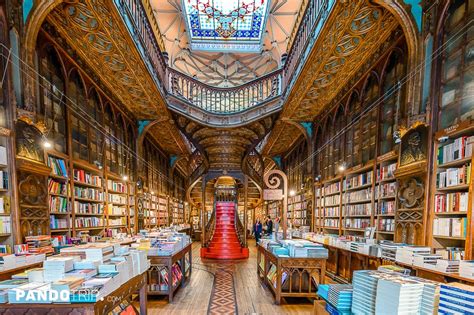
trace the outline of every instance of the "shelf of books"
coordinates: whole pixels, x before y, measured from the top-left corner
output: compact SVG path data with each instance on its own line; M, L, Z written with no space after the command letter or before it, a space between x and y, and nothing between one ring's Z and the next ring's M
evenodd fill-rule
M128 227L128 183L124 181L118 179L120 178L111 174L107 173L107 183L106 190L107 196L106 205L106 209L107 227L111 234L111 236L114 236L121 232L126 231Z
M375 191L375 203L374 208L376 209L375 218L376 236L378 240L394 240L395 224L395 215L397 207L397 194L398 188L396 179L394 173L397 167L397 156L393 154L377 160L377 169Z
M373 191L374 177L373 165L369 165L360 169L347 173L343 181L343 192L341 212L341 221L344 234L356 234L363 233L365 229L372 226L374 209Z
M158 210L159 208L158 203L159 197L153 194L149 193L145 193L144 196L144 220L145 228L150 229L156 228L159 225L158 220L159 216L158 215Z
M92 237L103 233L106 226L105 205L104 181L102 177L102 171L94 168L85 166L81 163L74 163L72 187L73 213L74 230L76 237L78 233L88 232Z
M128 231L133 235L137 233L136 228L136 215L135 217L136 211L136 199L135 195L136 189L136 183L132 182L128 182L128 194L127 198L128 202Z
M159 211L158 215L159 215L158 225L161 226L168 226L169 224L169 215L168 198L164 197L165 196L160 196L158 199L158 207Z
M182 201L176 199L172 199L174 200L170 201L171 206L172 224L176 225L179 224L184 224L184 214L185 216L184 209L184 205Z
M274 219L280 215L279 212L280 206L281 208L281 201L271 201L267 204L268 210L267 215L268 215L273 219ZM259 218L262 220L265 218Z
M322 218L320 222L323 233L334 234L339 234L341 226L340 227L342 192L342 183L340 177L337 177L324 182L322 188L321 206L323 210L322 214Z
M71 195L69 175L68 169L69 163L67 157L59 153L49 152L47 154L47 164L52 170L48 180L48 194L50 218L50 230L52 236L71 236L72 232L72 224L71 217L72 213L71 204Z
M10 192L8 164L6 146L6 140L3 136L0 141L0 254L10 252L12 247L12 228L10 202Z
M302 192L293 196L289 197L288 204L288 217L289 219L295 227L304 226L310 226L311 223L308 217L305 196Z
M315 185L314 198L315 204L314 208L313 227L313 231L317 232L321 232L322 220L322 214L324 210L324 208L322 204L323 200L323 190L322 186L320 182L316 182Z
M455 248L461 251L461 255L468 259L473 259L474 242L472 228L473 181L472 172L474 137L474 128L472 124L466 124L447 129L437 133L435 139L435 156L432 185L433 189L432 201L432 248Z

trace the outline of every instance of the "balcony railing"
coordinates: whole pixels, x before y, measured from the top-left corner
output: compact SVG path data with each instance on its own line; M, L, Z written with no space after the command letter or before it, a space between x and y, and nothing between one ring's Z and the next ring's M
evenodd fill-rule
M168 71L169 75L168 92L174 96L187 101L197 107L209 112L220 114L229 114L241 112L257 105L262 104L275 98L280 96L281 92L281 71L274 72L238 87L226 88L212 87L173 69L169 67Z
M295 79L299 74L324 24L336 1L332 0L310 0L302 18L283 68L247 83L237 87L225 88L216 87L205 84L189 76L167 66L167 62L160 48L164 46L158 42L159 32L148 0L114 0L149 70L160 89L166 94L174 97L187 104L210 114L229 115L240 113L255 107L267 104L272 108L258 114L274 112L276 104L270 101L286 96L294 83ZM182 104L179 111L191 113L191 109L183 110ZM280 102L276 105L281 107L284 102ZM253 118L259 115L249 115Z

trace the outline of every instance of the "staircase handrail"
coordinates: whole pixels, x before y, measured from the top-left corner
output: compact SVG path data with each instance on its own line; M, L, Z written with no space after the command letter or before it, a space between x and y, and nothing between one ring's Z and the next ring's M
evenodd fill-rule
M210 241L213 237L215 231L216 223L216 203L214 200L213 208L213 212L212 210L211 216L208 222L207 222L205 231L206 231L205 235L203 236L204 238L204 247L208 247ZM209 237L206 237L206 233L207 235Z
M235 210L234 214L235 220L235 227L238 239L241 246L242 247L246 247L245 244L245 236L246 230L243 225L238 214L238 198L236 198L235 203Z

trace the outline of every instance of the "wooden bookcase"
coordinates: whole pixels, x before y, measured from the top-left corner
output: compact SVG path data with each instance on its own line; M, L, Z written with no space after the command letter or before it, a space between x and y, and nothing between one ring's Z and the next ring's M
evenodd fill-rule
M138 232L136 228L137 221L136 210L136 183L134 182L129 182L127 183L128 187L128 194L127 198L128 202L127 211L128 218L127 227L130 234L135 234Z
M158 199L158 226L167 226L170 224L169 205L169 200L168 198L164 196L160 196Z
M89 232L92 237L102 235L106 227L105 194L105 183L102 170L94 166L89 165L85 162L73 161L73 174L71 184L71 190L72 194L71 198L73 207L72 217L73 227L73 235L77 236L79 232Z
M323 190L322 186L320 182L316 182L314 186L314 199L315 203L314 208L313 227L313 231L318 232L322 232L322 225L323 213L324 209L323 204L322 204L324 200L323 195Z
M10 201L11 191L11 185L9 165L7 155L7 139L4 134L0 134L0 150L2 150L2 158L6 159L0 163L0 203L1 201L0 210L0 245L5 245L5 250L11 250L13 241L12 235L13 227L14 223L12 221L13 219L11 213ZM0 253L3 251L1 249Z
M311 222L308 218L307 207L307 202L304 194L305 193L301 192L289 198L288 203L288 218L292 223L294 227L307 226L311 226Z
M107 193L106 204L107 228L111 231L112 235L124 231L128 231L128 221L129 191L129 187L128 183L117 176L107 173L106 176L106 195Z
M273 219L274 219L279 216L280 216L279 209L281 206L282 201L272 201L267 204L267 210L268 208L267 215L268 215ZM260 218L261 220L264 218Z
M430 231L426 234L432 237L428 240L430 246L436 249L446 250L450 252L463 252L464 259L473 259L474 247L473 233L474 229L473 210L473 196L474 182L472 174L472 166L473 162L472 147L474 147L474 125L471 121L442 130L435 134L434 145L434 166L431 181L431 205L429 213L429 223Z
M376 235L378 240L394 240L395 228L395 215L397 208L397 198L398 184L394 175L397 165L397 156L394 154L389 154L379 158L377 161L377 171L375 187L375 219Z
M170 202L171 207L171 223L175 225L184 223L184 219L185 215L184 210L184 203L181 201L176 199L172 199Z
M341 224L341 214L342 192L342 177L335 177L324 182L323 183L322 187L321 206L323 211L320 222L321 222L321 228L324 233L333 234L340 234Z
M342 182L343 190L341 208L341 229L345 235L359 235L364 232L367 227L371 227L373 222L374 208L374 184L375 180L373 163L370 163L361 168L349 171L344 177Z

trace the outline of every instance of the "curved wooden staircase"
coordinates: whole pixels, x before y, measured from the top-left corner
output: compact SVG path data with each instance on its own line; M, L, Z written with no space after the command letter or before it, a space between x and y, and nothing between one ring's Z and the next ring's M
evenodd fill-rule
M238 224L237 220L235 202L216 202L215 219L215 228L209 246L201 248L201 258L228 260L237 259L244 259L248 258L249 254L248 248L242 246L241 241L239 238L236 228Z

